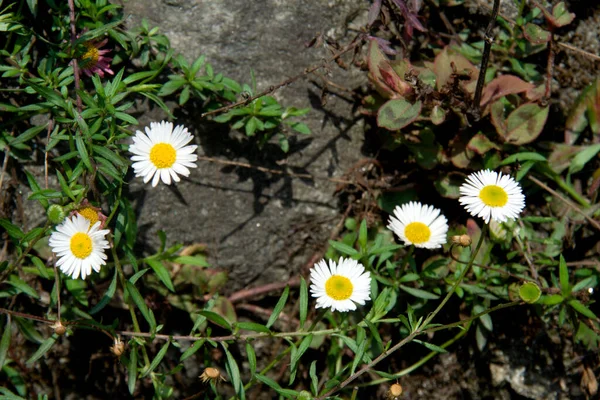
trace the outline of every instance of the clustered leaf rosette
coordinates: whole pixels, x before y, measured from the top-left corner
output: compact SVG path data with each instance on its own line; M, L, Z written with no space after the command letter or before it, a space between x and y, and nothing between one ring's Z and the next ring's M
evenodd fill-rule
M133 144L129 146L129 151L134 154L130 159L134 162L132 166L136 177L143 177L144 184L152 180L152 186L156 187L160 179L165 185L170 185L172 180L176 182L181 181L178 175L189 176L190 172L189 168L196 168L197 155L195 153L197 145L186 145L194 138L183 125L178 125L173 130L173 123L163 121L159 123L153 122L145 130L145 134L138 130L133 138Z
M442 247L447 241L447 237L448 225L446 217L442 215L440 210L428 205L424 205L418 202L410 202L401 206L396 206L389 221L388 228L394 232L405 244L421 248L433 249Z
M512 177L489 170L485 170L476 172L468 176L466 181L459 189L461 195L459 201L471 215L483 218L486 224L490 222L490 219L500 222L516 219L525 206L525 199L520 186Z
M105 265L107 257L104 250L109 248L109 244L105 237L109 232L109 230L100 230L101 221L97 221L90 227L90 220L79 214L77 214L65 219L50 236L49 243L50 248L58 257L56 264L64 274L68 275L74 279L85 279L92 271L99 272L102 265Z
M333 311L339 311L343 312L355 310L357 304L364 305L366 301L370 300L370 289L371 277L369 272L365 270L364 266L355 260L340 258L337 264L334 260L329 260L329 266L324 259L315 264L310 273L311 284L310 289L312 295L316 300L316 308L329 308Z

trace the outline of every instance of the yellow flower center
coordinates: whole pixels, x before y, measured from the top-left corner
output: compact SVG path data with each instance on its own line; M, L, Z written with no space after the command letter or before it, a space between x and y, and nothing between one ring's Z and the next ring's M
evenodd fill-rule
M332 298L336 300L345 300L351 297L353 290L353 285L350 280L346 277L338 275L333 275L326 281L325 286L325 290L327 295Z
M92 252L92 241L89 235L85 233L79 232L71 236L70 245L70 249L74 256L80 259L84 259L88 257Z
M501 207L507 204L508 199L508 195L504 189L496 185L487 185L480 191L479 196L483 203L490 207Z
M90 43L85 43L84 45L87 49L85 53L81 56L82 68L92 68L98 63L100 56L99 49Z
M160 169L165 168L169 168L175 163L176 159L176 151L172 145L168 143L158 143L151 148L150 155L150 160L156 168Z
M98 216L98 212L91 207L87 206L77 210L77 213L81 215L85 218L90 221L90 227L94 225L99 219Z
M406 225L404 233L406 237L411 243L415 244L419 244L427 242L430 238L431 234L430 228L425 224L421 222L413 222Z

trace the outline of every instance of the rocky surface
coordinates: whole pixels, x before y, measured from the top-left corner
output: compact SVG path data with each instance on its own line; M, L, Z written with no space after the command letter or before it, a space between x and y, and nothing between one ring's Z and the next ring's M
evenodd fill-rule
M144 245L143 251L153 251L159 242L156 231L165 230L169 243L206 243L212 265L229 271L231 280L228 290L276 281L282 281L297 273L328 236L339 217L338 203L333 194L336 184L325 179L303 180L240 167L225 166L214 162L200 161L190 178L173 187L144 185L138 180L132 181L130 189L137 201L140 231L139 243ZM350 40L354 34L347 29L354 19L366 17L367 4L361 0L344 1L322 0L308 3L300 0L245 1L241 0L209 1L133 0L125 3L125 13L132 28L145 18L169 38L176 52L181 52L190 62L203 53L215 70L241 82L249 82L251 68L255 72L258 90L263 90L320 62L332 54L323 48L306 48L305 44L320 32L342 42ZM325 108L320 105L320 89L305 78L273 94L284 106L314 107L303 120L312 130L312 135L299 137L286 156L275 143L259 150L254 142L238 133L219 130L196 117L203 110L184 110L175 123L184 123L196 136L200 155L274 169L306 173L323 178L340 176L362 157L363 128L355 122L351 105L341 98L330 97ZM366 77L358 72L351 74L332 64L329 79L347 87L359 86ZM166 117L159 111L152 110L138 120L143 124Z

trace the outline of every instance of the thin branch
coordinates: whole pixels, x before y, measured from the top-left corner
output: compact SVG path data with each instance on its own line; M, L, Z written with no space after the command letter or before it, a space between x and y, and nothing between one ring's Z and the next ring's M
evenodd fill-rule
M482 56L481 66L480 66L476 89L472 105L472 113L477 121L481 116L481 108L480 106L482 93L485 81L485 77L491 51L493 40L492 32L495 25L496 19L498 16L500 0L494 0L494 4L491 17L484 35L484 50Z
M600 223L589 216L585 213L575 204L554 190L538 179L531 175L529 175L528 178L529 179L548 192L556 197L563 202L568 206L581 215L595 228L600 231Z
M75 11L74 0L68 0L70 25L71 37L71 51L74 55L75 51L76 34L75 19ZM74 80L76 92L76 102L78 111L81 112L82 110L82 101L79 95L80 85L80 81L79 68L77 60L74 56L72 60L74 75Z
M357 37L346 48L319 64L305 69L304 71L294 76L283 81L276 85L272 86L256 95L239 101L235 103L212 110L201 114L200 118L203 118L207 116L224 112L236 107L249 104L255 100L271 93L294 82L295 81L312 73L322 68L326 68L331 62L336 60L353 49L362 44L365 36L362 34Z
M248 163L233 161L223 160L215 158L203 156L198 156L198 160L206 161L215 163L219 164L236 166L251 169L253 169L273 174L314 180L325 180L330 181L335 183L350 184L354 182L338 178L335 178L316 176L309 174L298 173L294 173L286 171L271 169L259 166L255 166Z

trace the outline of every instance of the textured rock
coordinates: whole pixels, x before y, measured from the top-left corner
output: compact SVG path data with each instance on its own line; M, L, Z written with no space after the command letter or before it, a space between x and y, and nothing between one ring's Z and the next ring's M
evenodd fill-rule
M332 226L337 222L338 204L333 195L335 183L322 179L309 182L250 169L200 161L190 178L173 187L151 188L134 179L130 188L137 202L140 230L139 242L147 252L158 246L158 229L166 231L169 243L207 243L212 265L229 270L232 284L226 290L287 279L298 272L328 236ZM262 90L300 72L331 54L323 49L308 49L303 46L319 32L326 33L344 42L347 24L367 14L364 1L325 1L276 0L260 1L230 0L219 1L133 0L125 3L130 25L135 26L144 18L168 36L174 48L190 61L204 53L216 71L242 82L250 82L250 69L255 71L258 90ZM197 137L201 155L275 169L307 173L322 177L338 177L361 157L362 127L355 123L350 104L332 96L324 109L319 106L320 89L304 79L274 93L284 106L314 107L302 120L312 129L313 135L299 137L286 157L274 143L259 151L253 141L236 132L228 132L196 118L202 110L185 110L175 123L184 123ZM355 87L365 79L364 74L351 75L333 64L328 79L349 87ZM153 110L139 119L142 124L165 117L160 111Z

